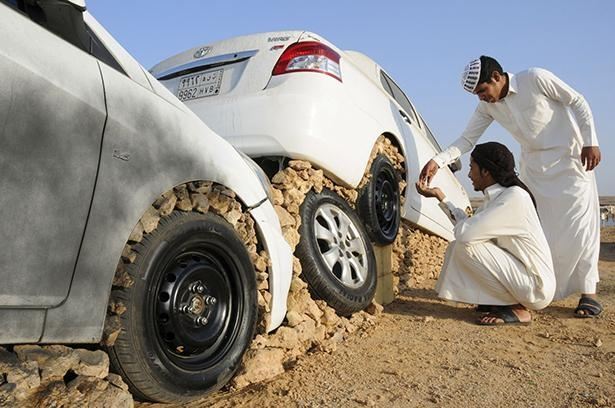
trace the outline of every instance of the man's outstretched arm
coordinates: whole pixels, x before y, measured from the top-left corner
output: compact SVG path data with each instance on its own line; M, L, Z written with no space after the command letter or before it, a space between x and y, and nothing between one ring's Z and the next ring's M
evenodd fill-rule
M421 172L419 180L429 185L439 168L454 162L463 154L471 150L487 128L494 120L489 114L485 112L483 106L484 102L480 102L462 135L445 150L439 153L426 163Z

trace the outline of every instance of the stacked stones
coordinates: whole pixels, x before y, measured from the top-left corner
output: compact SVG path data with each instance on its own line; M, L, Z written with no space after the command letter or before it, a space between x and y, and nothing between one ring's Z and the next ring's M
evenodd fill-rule
M271 297L268 284L269 257L258 240L253 219L242 207L233 192L222 186L207 182L191 182L177 187L158 198L135 226L124 249L116 271L101 344L112 346L120 333L120 317L127 309L114 295L118 289L130 287L134 282L126 270L126 265L134 262L137 256L132 247L158 227L159 220L175 211L211 212L222 217L234 227L247 248L257 275L259 314L257 336L246 353L238 373L230 384L232 388L237 389L272 378L281 373L299 356L310 350L332 352L341 341L357 332L364 332L374 326L383 309L381 305L374 302L364 311L354 314L350 319L338 316L324 301L312 299L306 283L301 279L301 264L297 258L293 258L293 275L288 299L286 321L272 334L264 333L269 319ZM15 402L32 401L29 405L60 406L72 404L94 406L132 406L132 399L126 386L118 376L108 373L108 356L102 351L91 352L60 346L16 346L13 353L0 348L0 406L11 405ZM321 192L323 188L334 190L354 208L359 190L369 182L371 164L378 154L385 154L400 174L404 174L404 158L389 140L381 135L372 151L364 176L356 190L336 184L308 162L291 160L288 167L272 177L274 207L279 217L284 237L294 251L300 239L298 229L301 224L300 207L309 191ZM394 244L392 262L396 285L403 289L428 278L436 277L442 263L446 241L423 233L404 221ZM85 368L93 360L102 361L103 368L97 371ZM404 191L406 185L402 178L399 191Z
M365 331L374 325L383 308L374 301L366 310L355 314L349 319L337 315L334 309L328 306L325 301L312 299L306 283L301 279L301 264L295 256L293 264L293 276L287 306L286 322L271 335L259 335L251 345L245 357L239 373L232 381L232 387L238 389L250 384L267 380L283 372L285 367L300 355L311 349L331 351L345 338L358 330ZM300 207L309 191L313 190L318 194L325 188L334 191L354 207L359 191L338 185L324 175L322 170L313 168L309 161L291 160L286 168L272 177L273 191L273 204L279 218L284 236L293 251L300 240L298 229L301 224ZM363 186L369 181L371 164L377 155L382 154L387 156L395 168L401 172L404 168L403 157L389 140L381 135L372 151L366 171L359 188ZM405 187L405 183L400 181L400 192Z
M269 319L271 295L268 290L268 277L269 257L259 244L255 229L255 223L249 213L243 211L241 204L237 201L235 193L221 185L217 185L211 182L191 182L177 187L165 193L154 202L134 228L123 250L121 259L116 270L103 333L102 344L112 347L120 332L120 315L126 311L126 307L114 296L117 289L130 287L134 282L126 270L126 265L135 262L136 254L131 248L143 239L144 234L148 234L156 229L161 218L170 215L173 210L188 212L194 211L202 213L211 212L222 217L233 226L245 245L256 271L259 311L259 332L264 332Z
M439 237L425 233L403 219L398 235L393 245L392 268L394 275L394 286L395 294L409 288L415 287L426 279L436 279L442 266L444 260L444 256L448 245L447 241Z
M112 407L134 407L133 398L128 391L128 387L122 380L120 376L109 372L109 360L107 354L100 350L90 351L83 349L74 349L59 345L43 346L23 345L14 347L12 353L0 346L0 406L29 406L60 407L67 406Z

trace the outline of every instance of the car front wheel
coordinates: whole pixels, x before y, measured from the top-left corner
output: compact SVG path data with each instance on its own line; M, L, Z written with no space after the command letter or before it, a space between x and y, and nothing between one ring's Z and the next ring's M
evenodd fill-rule
M174 212L161 220L157 229L132 248L138 254L134 263L127 266L134 283L131 287L118 290L113 296L128 308L121 316L122 330L115 344L108 349L113 369L124 377L132 392L139 398L162 402L177 402L186 401L220 388L229 381L238 368L242 357L253 337L257 316L257 296L255 274L248 252L231 225L217 215Z

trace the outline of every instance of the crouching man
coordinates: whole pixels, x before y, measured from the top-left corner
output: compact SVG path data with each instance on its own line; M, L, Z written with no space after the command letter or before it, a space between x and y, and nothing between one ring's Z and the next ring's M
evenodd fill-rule
M449 216L455 225L454 232L455 240L449 246L436 288L440 297L448 300L479 305L480 309L489 312L480 316L477 323L481 325L520 324L529 324L532 319L530 311L543 309L552 301L556 286L550 250L538 217L533 196L526 186L517 178L513 154L502 144L495 142L477 144L471 154L469 177L475 190L484 192L484 203L471 218L461 209L455 208L446 198L445 193L436 187L432 188L420 181L416 184L418 192L426 197L436 197L440 202L440 206Z

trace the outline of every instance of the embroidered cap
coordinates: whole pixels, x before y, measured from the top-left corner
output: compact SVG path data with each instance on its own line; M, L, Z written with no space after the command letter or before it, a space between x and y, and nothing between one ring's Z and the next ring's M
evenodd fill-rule
M480 76L481 66L481 62L480 58L473 60L467 64L462 74L461 81L463 88L468 92L473 93L477 85Z

